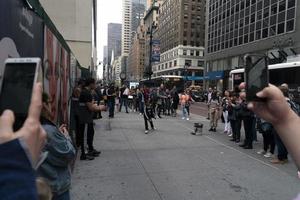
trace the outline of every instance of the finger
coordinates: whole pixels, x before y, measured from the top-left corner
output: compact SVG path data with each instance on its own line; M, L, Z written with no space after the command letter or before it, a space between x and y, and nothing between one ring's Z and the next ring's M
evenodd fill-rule
M13 126L15 119L14 117L14 113L13 112L9 110L5 110L1 116L0 119L0 125L1 129L0 127L1 132L5 134L10 133L14 132L13 131Z
M42 88L41 83L38 83L34 85L34 87L32 95L30 107L29 106L28 118L35 119L33 120L39 121L40 116L41 112L42 104Z
M279 90L279 94L281 93L279 89L275 86L271 84L269 84L269 86L265 88L261 91L256 94L258 97L263 98L271 98L275 97L278 93Z

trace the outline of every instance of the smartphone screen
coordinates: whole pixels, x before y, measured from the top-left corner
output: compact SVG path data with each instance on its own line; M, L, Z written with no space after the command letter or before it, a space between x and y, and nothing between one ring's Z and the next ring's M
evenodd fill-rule
M246 88L246 96L248 101L262 101L263 99L258 98L255 94L267 87L269 83L268 66L267 58L264 56L255 56L249 55L245 57L246 66L245 70Z
M0 112L2 113L4 110L9 109L13 111L15 115L15 121L14 130L21 128L27 116L28 110L30 104L35 75L37 64L35 63L6 63L5 70L4 69L3 79L1 87L0 102Z

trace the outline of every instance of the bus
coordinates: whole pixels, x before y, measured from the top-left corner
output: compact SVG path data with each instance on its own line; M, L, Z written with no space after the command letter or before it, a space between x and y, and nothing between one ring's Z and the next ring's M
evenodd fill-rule
M269 82L274 85L279 86L284 83L288 84L289 86L289 90L290 94L294 97L294 100L298 103L300 103L300 61L296 61L298 62L290 62L278 64L270 65L268 66L269 72ZM237 69L230 71L229 84L229 90L236 90L240 83L244 82L244 70L243 68L241 69Z
M170 91L175 85L177 88L178 92L182 92L184 89L184 80L183 76L169 75L164 75L156 77L149 79L145 79L141 80L139 85L144 85L148 87L158 87L162 84L164 84L165 88L169 89Z

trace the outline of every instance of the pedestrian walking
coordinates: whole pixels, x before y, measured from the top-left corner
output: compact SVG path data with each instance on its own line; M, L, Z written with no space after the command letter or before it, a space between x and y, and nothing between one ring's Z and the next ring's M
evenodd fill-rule
M107 90L107 101L109 112L109 118L114 118L115 106L115 100L116 94L114 84L110 84L110 86Z

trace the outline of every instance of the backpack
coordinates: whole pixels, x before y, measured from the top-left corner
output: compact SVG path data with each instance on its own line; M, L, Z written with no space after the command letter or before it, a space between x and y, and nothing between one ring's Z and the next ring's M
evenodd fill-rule
M299 104L298 104L295 102L289 99L290 100L287 100L288 103L293 111L299 116L300 116L300 108Z

